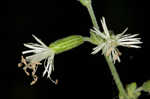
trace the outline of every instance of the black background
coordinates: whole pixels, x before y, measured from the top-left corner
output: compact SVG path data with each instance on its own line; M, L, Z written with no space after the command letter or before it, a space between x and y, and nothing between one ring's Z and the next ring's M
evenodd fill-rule
M92 24L86 8L81 5L77 0L51 0L47 1L43 0L39 1L25 0L13 0L7 1L7 0L0 3L0 42L1 46L0 51L1 51L0 58L1 63L0 67L0 87L1 93L4 98L15 99L42 99L58 98L83 98L87 96L93 99L97 97L101 99L103 97L110 99L117 99L117 90L106 62L105 63L104 57L99 54L95 55L94 56L90 54L94 45L86 43L72 50L55 56L55 72L53 73L54 77L59 78L59 84L56 86L51 83L46 77L41 77L43 68L41 67L37 74L39 75L39 80L35 85L31 86L30 85L31 78L26 76L23 70L17 66L20 60L21 52L25 49L22 43L35 42L35 41L31 35L33 34L35 35L48 45L52 42L63 37L75 34L85 36L89 36L89 29L92 28ZM113 30L116 33L120 33L127 27L129 28L128 33L139 33L143 43L141 49L136 49L120 48L120 51L123 53L121 57L122 62L115 65L120 75L122 81L125 85L132 82L137 82L138 86L142 85L143 82L150 79L149 64L149 35L148 12L149 12L145 2L140 1L136 0L93 0L93 6L98 21L100 26L100 19L103 15L105 18L109 28ZM139 99L149 98L148 94L144 93Z

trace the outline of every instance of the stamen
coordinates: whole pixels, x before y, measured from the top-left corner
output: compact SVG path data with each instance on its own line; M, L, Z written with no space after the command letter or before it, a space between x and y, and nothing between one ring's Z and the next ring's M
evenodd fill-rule
M38 77L36 75L32 75L34 80L29 84L32 85L36 83L38 79Z
M19 67L23 66L24 63L25 67L24 65L23 69L27 76L31 75L30 74L27 70L27 69L31 69L32 71L32 73L33 81L29 84L32 85L36 83L38 79L37 75L35 75L36 71L38 67L38 65L42 65L41 64L40 62L29 63L28 64L26 60L22 55L21 57L21 63L18 64L18 68Z
M23 64L22 63L18 63L18 66L19 68L23 66Z
M48 79L52 80L50 81L56 85L58 85L58 81L60 80L56 79L55 81L51 78Z
M55 83L56 81L55 85L58 85L59 80L57 78L56 80Z
M28 71L27 70L28 66L26 65L23 69L27 76L29 76L30 75Z
M21 58L21 62L25 65L27 65L27 63L24 57L22 55Z

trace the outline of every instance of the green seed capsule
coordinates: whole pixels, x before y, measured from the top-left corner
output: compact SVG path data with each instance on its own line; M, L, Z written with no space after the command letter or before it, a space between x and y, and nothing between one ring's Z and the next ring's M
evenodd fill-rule
M79 45L83 44L84 41L82 36L78 35L74 35L70 36L57 40L49 45L49 48L53 49L55 52L55 54L58 54L72 49L79 46Z

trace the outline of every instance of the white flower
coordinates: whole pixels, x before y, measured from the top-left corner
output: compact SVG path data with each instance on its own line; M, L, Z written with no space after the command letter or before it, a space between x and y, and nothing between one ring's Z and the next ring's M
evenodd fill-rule
M132 35L130 34L125 34L125 32L126 32L128 28L127 28L121 33L116 35L112 34L112 32L108 30L105 20L105 19L103 16L101 22L104 32L102 32L95 28L91 30L91 31L95 33L102 38L102 42L100 42L98 46L92 49L95 50L91 53L94 54L95 54L102 50L102 54L106 54L104 55L109 56L109 57L115 64L115 62L117 59L120 63L120 59L119 57L121 54L118 49L117 46L131 47L134 48L142 48L136 44L141 44L142 42L141 43L140 38L137 38L135 37L139 35L137 34Z
M50 78L52 77L50 77L52 72L54 69L54 58L55 54L53 50L48 47L40 40L35 36L33 34L33 36L38 43L32 43L24 44L25 47L30 48L30 50L24 51L23 50L22 54L26 54L33 53L33 55L30 55L28 56L24 59L22 55L22 60L21 62L26 66L22 69L24 69L27 75L29 75L28 71L27 73L27 68L32 69L32 75L34 80L31 83L32 86L37 80L37 75L36 77L35 73L39 64L40 65L42 64L40 63L43 59L44 60L44 64L43 64L45 69L43 73L43 75L44 77L47 72L47 78L49 78L52 82L56 84L56 82L55 81Z

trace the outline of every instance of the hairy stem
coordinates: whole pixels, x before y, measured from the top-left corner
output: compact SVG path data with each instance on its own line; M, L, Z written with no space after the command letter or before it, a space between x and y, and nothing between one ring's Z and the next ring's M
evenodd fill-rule
M123 95L124 99L129 99L125 90L119 76L116 70L115 66L110 59L106 56L105 57L105 58L108 64L110 70L115 81L117 87L119 91L119 93ZM99 28L95 15L91 4L90 4L86 6L90 15L93 25L95 28L99 29Z
M123 95L124 99L129 99L124 88L119 76L119 74L118 74L114 64L112 62L106 55L105 58L108 64L110 70L113 76L115 82L120 93Z
M90 15L93 25L95 28L99 29L99 28L95 15L91 4L87 6L88 11Z

